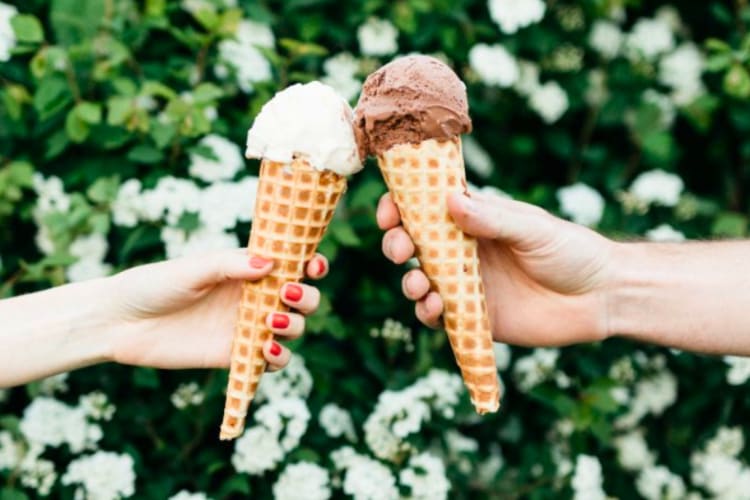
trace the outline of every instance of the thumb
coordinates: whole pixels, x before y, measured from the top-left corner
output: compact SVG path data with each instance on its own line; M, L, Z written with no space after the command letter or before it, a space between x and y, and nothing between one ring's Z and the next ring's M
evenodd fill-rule
M469 235L479 238L504 241L510 244L524 248L535 247L545 240L549 230L550 219L545 211L536 206L493 195L472 193L471 195L459 193L452 193L448 199L448 207L449 213L459 228Z

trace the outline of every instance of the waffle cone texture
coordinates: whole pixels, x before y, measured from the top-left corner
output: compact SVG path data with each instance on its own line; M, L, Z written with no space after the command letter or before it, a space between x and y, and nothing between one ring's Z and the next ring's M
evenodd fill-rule
M346 179L330 171L316 171L303 159L294 159L292 165L262 160L254 216L247 253L274 260L274 268L268 276L256 282L244 282L232 346L230 370L223 419L220 432L220 440L234 439L242 434L248 409L266 367L262 349L264 343L274 336L266 324L266 317L273 312L289 311L280 298L280 289L286 282L298 282L303 278L305 265L313 256L334 213L337 204L346 188Z
M414 241L417 257L434 290L438 292L444 303L444 323L453 352L474 407L479 414L498 411L500 398L500 388L494 356L493 343L484 290L479 268L478 247L476 240L462 232L449 216L447 205L448 194L452 192L467 192L460 137L447 140L430 139L414 144L401 144L391 147L378 157L379 167L401 215L403 226Z

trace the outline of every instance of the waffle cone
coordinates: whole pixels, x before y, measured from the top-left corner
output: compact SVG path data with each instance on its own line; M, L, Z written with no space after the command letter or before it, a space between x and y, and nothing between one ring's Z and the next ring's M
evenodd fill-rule
M262 160L254 216L247 253L274 260L274 270L262 280L244 283L233 342L229 378L220 439L226 440L235 438L242 434L249 405L255 394L266 365L262 350L263 343L274 336L266 324L267 314L288 310L279 297L280 288L287 282L298 282L303 278L305 265L313 256L333 215L337 204L346 188L346 179L332 172L314 170L305 159L295 159L291 165Z
M430 139L417 144L400 144L392 147L378 157L379 166L400 213L404 227L414 241L417 257L434 290L438 292L444 303L444 323L453 352L476 411L481 414L498 411L500 390L484 291L480 273L477 241L462 232L448 215L447 199L449 192L465 192L467 188L460 139L456 137L449 140Z

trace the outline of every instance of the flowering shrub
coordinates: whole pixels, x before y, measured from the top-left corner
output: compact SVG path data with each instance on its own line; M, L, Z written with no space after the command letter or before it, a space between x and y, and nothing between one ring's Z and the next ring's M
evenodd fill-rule
M395 55L418 51L448 60L467 83L475 131L463 143L472 184L530 202L616 238L642 237L657 241L746 236L750 150L750 82L746 2L684 2L674 5L604 0L546 3L539 0L382 1L347 2L199 0L35 1L0 3L0 297L104 275L144 262L244 244L250 227L258 164L242 159L243 137L255 114L275 91L294 82L321 78L354 103L365 75ZM296 499L577 498L750 498L750 456L743 429L749 413L750 360L738 357L712 358L618 340L563 349L495 348L507 392L501 413L480 418L472 412L444 335L420 327L398 289L401 270L387 263L380 252L373 207L385 188L373 165L352 180L346 199L322 246L334 270L321 286L325 298L287 370L265 377L244 437L228 445L217 440L225 380L223 371L164 372L103 365L0 392L0 499L37 497L195 499L237 497Z

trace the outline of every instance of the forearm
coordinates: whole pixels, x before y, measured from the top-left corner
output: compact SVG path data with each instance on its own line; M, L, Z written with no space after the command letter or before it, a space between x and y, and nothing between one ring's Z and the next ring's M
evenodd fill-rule
M107 278L68 285L0 301L0 387L16 385L47 376L104 361L109 358L108 335L113 325L103 312L107 305L103 303L114 292L107 289L109 284Z
M743 355L750 355L750 242L716 242L675 244L630 243L617 244L614 272L608 296L609 334L691 351Z

